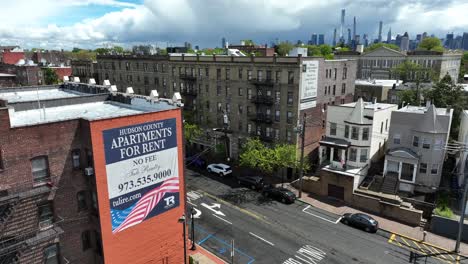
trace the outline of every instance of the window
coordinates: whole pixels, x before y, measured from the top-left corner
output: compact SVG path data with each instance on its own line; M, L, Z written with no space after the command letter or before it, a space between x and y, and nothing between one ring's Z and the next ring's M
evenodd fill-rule
M287 123L291 124L292 122L292 113L293 112L289 111L287 113Z
M228 86L225 87L226 97L230 95L230 87Z
M243 88L239 87L238 90L238 94L239 96L243 96Z
M238 129L241 133L243 130L243 125L242 121L239 121L238 125Z
M355 140L359 140L359 127L355 127L353 126L352 128L351 139Z
M342 86L341 93L343 96L346 92L346 83L343 83Z
M249 124L247 124L247 132L250 134L252 131L252 126L249 122Z
M216 90L217 92L216 91L217 96L220 96L221 94L221 87L222 86L218 85Z
M362 163L367 162L368 158L368 150L366 149L360 149L360 162Z
M385 127L385 131L388 131L388 119L386 119Z
M267 70L266 73L266 79L267 81L271 81L272 79L272 74L271 70Z
M144 76L144 85L149 85L149 80L148 76Z
M252 71L250 70L247 71L248 79L248 80L252 80Z
M250 114L252 112L251 107L252 106L247 106L247 114Z
M280 91L276 91L275 94L275 102L279 104L280 102Z
M422 145L424 149L430 149L430 139L426 138L423 138L423 140Z
M218 113L222 112L222 104L223 103L219 102L218 101L217 108Z
M32 174L34 183L39 183L44 182L49 179L49 169L48 160L46 156L42 156L34 158L31 160L32 170Z
M72 164L74 169L79 169L80 167L80 150L78 149L76 149L72 151Z
M208 78L209 76L209 68L205 68L205 74Z
M91 235L89 230L85 230L87 231L83 231L81 235L82 247L82 251L86 251L87 249L91 248L91 240L90 235Z
M287 95L287 103L288 105L292 105L293 103L293 92L288 92Z
M204 75L203 74L202 68L198 68L198 74L200 77Z
M401 135L399 134L395 134L393 137L393 143L396 144L400 144L400 139Z
M281 71L276 71L275 76L276 74L275 79L276 83L280 83L281 75Z
M403 180L407 181L414 182L414 166L416 165L407 163L402 163L401 172L401 174L400 179Z
M243 114L243 105L239 104L238 107L238 114L241 114L239 115Z
M263 79L263 71L262 70L258 70L257 73L257 77L258 81L262 81Z
M427 163L420 163L419 173L424 174L428 173L427 172Z
M279 129L275 129L274 132L274 136L275 140L279 140L280 136L280 130Z
M103 254L102 250L102 246L101 235L96 231L94 231L94 236L93 236L95 240L96 249L96 253L100 256L104 255Z
M325 85L325 90L324 94L327 95L327 91L328 87L326 86Z
M275 120L276 122L280 122L280 110L275 110Z
M333 85L333 89L332 92L333 90L333 95L337 94L336 93L336 85Z
M79 191L77 194L77 199L78 211L80 211L87 210L88 208L86 200L86 191Z
M337 68L334 68L334 78L336 81L337 77Z
M367 127L363 128L362 140L366 140L365 141L369 140L369 129L370 128Z
M413 139L413 146L415 147L419 147L419 137L418 136L414 136Z
M432 164L431 170L431 174L438 174L438 166L440 165L436 164Z
M382 120L381 125L380 133L383 133L383 122Z
M207 95L209 92L209 85L207 85L209 84L205 85L205 91Z
M344 136L345 138L349 138L349 125L345 125L345 131Z
M216 76L217 80L220 80L221 78L221 69L218 68L217 71Z
M238 76L239 80L242 80L243 74L243 69L241 68L239 68L238 72Z
M292 142L292 140L291 131L287 131L287 140L288 142Z
M356 162L357 158L357 149L353 148L350 148L349 160L355 162Z
M340 104L344 104L345 103L345 99L341 99L340 102Z
M344 67L343 70L343 78L341 79L347 79L347 67Z
M248 92L247 96L250 101L252 98L252 89L249 88L247 91Z
M337 124L335 123L330 123L330 135L336 135L337 129Z
M289 71L288 74L288 84L293 84L294 82L294 73L293 71Z
M46 227L52 225L53 223L53 212L52 205L50 202L46 202L48 203L45 203L38 205L39 225L40 228Z
M225 71L226 75L226 80L230 80L230 69L226 69Z
M230 103L226 103L226 108L225 108L227 113L230 113L231 112Z
M50 245L45 248L44 249L44 264L57 264L59 263L58 248L57 244L53 244L51 245Z

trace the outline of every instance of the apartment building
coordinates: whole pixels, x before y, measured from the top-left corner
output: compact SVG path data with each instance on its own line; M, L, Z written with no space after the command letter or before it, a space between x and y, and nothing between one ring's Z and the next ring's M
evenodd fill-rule
M372 161L378 160L384 153L385 144L387 140L391 116L392 111L397 110L398 105L369 102L364 102L361 97L357 102L350 103L337 106L331 106L328 113L326 135L320 142L320 149L319 153L322 170L328 171L322 175L322 179L329 182L329 195L342 199L345 192L345 186L340 184L340 181L333 179L340 178L349 178L353 183L353 190L346 190L346 192L350 193L357 188L367 174ZM328 176L331 174L338 175L333 177Z
M182 126L180 102L155 97L109 92L108 87L75 83L66 83L60 86L44 86L21 88L0 88L0 263L22 263L26 264L45 263L180 263L184 262L182 227L177 221L185 213L185 198L183 177ZM152 194L158 195L150 207L145 207L147 213L139 219L129 218L134 210L141 210L142 201ZM141 166L160 168L150 177ZM129 137L134 139L129 147ZM147 249L141 254L141 248ZM154 164L157 156L158 164Z
M399 77L391 69L406 61L410 61L419 65L424 69L430 69L435 77L440 80L447 74L451 76L451 77L456 83L458 79L460 65L461 61L462 53L455 51L436 52L436 51L416 51L401 52L385 47L380 47L380 48L367 52L362 53L356 52L349 52L337 53L334 57L341 59L356 59L358 62L356 79L396 79ZM430 82L431 79L428 73L426 76L426 81ZM410 82L412 79L414 75L410 75Z
M406 192L419 192L428 193L435 192L439 186L441 178L443 165L445 158L445 146L448 141L452 119L453 109L437 108L433 105L424 107L410 106L406 106L392 113L389 140L385 157L384 172L384 178L396 178L398 181L391 181L397 183L396 189Z
M297 143L298 136L294 131L303 112L307 113L306 140L306 153L313 152L317 159L318 142L322 136L326 117L327 106L337 104L352 102L354 90L354 79L356 68L356 62L347 60L327 60L315 57L257 57L205 56L166 56L104 55L98 57L98 75L101 80L108 79L121 90L131 87L139 94L147 94L151 89L156 89L160 95L165 96L174 92L180 92L183 97L185 118L198 124L214 137L216 133L212 128L223 128L226 117L228 120L229 156L236 159L242 142L249 137L258 137L263 141L271 143L282 142Z
M72 71L71 75L75 77L79 77L81 82L85 83L89 83L89 79L93 78L96 82L96 83L100 83L97 72L97 62L90 60L71 60L71 67Z

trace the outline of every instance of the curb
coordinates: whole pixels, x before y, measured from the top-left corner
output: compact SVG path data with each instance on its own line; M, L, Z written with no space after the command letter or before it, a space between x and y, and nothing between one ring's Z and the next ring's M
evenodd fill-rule
M225 264L227 264L229 263L217 256L213 253L206 249L202 246L196 243L195 243L199 249L200 248L202 249L199 251L204 251L202 252L198 252L204 255L210 255L210 257L212 257ZM191 256L190 254L189 256Z
M400 233L388 230L383 228L378 228L381 230L388 233L397 235L398 236L411 240L416 242L430 246L435 248L438 249L448 252L453 252L453 250L450 250L439 246L428 242L405 235Z

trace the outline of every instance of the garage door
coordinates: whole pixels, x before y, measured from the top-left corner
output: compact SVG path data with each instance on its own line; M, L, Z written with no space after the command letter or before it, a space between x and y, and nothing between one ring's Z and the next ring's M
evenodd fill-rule
M338 185L328 184L328 196L331 197L336 198L342 200L344 200L344 187L336 186Z

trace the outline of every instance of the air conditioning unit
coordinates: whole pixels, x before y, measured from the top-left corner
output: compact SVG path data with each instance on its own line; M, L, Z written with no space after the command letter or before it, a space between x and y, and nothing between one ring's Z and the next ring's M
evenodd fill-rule
M92 167L89 167L85 168L85 175L88 176L93 176L94 174L94 169Z

